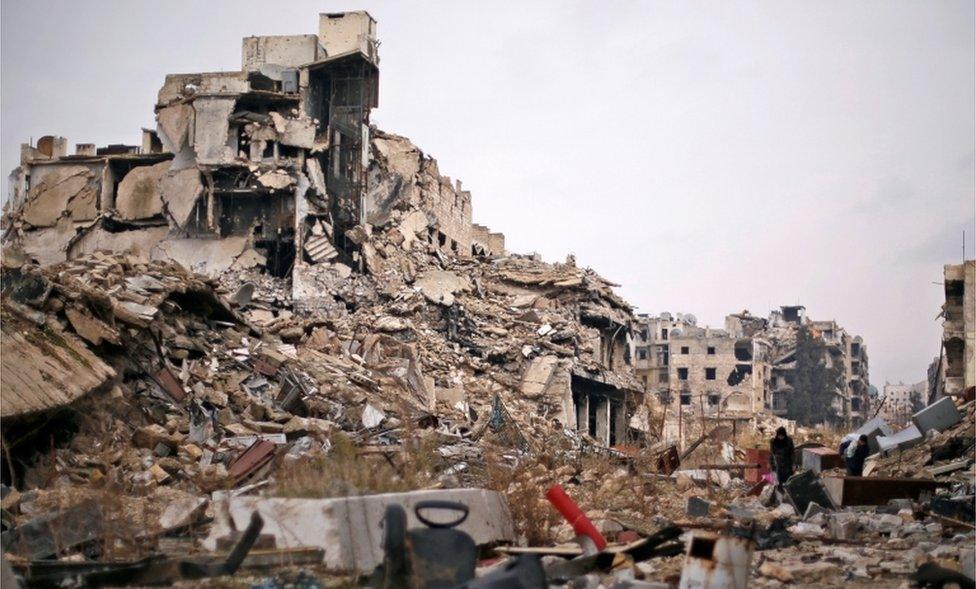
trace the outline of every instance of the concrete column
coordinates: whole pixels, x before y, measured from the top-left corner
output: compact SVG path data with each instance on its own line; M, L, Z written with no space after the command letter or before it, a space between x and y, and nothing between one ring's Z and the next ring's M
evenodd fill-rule
M625 442L628 422L624 403L616 403L611 403L611 410L613 414L614 437L617 444L621 444Z
M606 398L598 397L594 397L589 401L596 404L596 427L595 438L601 443L605 445L609 445L609 434L610 418L609 403Z
M580 394L578 403L575 403L575 420L576 418L575 431L586 434L588 425L589 405L589 397L584 394Z

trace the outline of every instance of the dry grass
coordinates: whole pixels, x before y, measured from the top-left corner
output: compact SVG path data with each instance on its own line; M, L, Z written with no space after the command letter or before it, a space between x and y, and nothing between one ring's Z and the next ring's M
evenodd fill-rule
M343 432L335 432L330 436L331 448L327 454L319 454L284 463L276 472L273 494L282 497L322 498L407 491L431 486L441 461L433 438L416 435L407 439L399 449L392 448L389 453L364 455Z
M549 486L555 482L555 474L561 465L554 455L535 455L531 459L521 460L513 466L507 462L498 450L493 449L486 452L486 470L489 488L500 492L506 496L516 534L529 545L545 545L553 543L551 528L562 521L561 517L549 504L544 495Z

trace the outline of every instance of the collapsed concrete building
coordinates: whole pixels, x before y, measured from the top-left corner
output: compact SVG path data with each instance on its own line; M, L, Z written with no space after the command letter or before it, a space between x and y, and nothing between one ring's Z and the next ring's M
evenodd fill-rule
M771 345L771 389L769 393L769 406L776 415L786 415L789 395L801 393L795 390L792 376L795 365L796 334L799 329L806 328L812 336L825 344L824 364L841 370L844 384L835 391L831 407L836 420L849 425L856 425L870 418L871 391L867 349L861 336L851 335L834 320L817 321L807 318L804 306L782 306L777 310L772 311L761 332L761 337Z
M551 265L531 257L507 257L504 235L472 222L472 194L441 173L436 162L405 138L371 127L370 111L378 105L379 58L375 19L362 11L320 15L318 34L244 38L240 71L167 75L155 105L157 129L144 131L143 145L100 148L85 143L69 156L66 139L52 136L23 147L20 167L11 175L11 195L4 217L4 245L25 268L89 260L91 254L122 253L128 266L169 261L214 280L255 328L304 340L325 320L345 343L344 354L361 353L361 345L347 342L371 329L393 334L408 348L410 393L432 408L439 398L468 403L463 391L477 391L483 403L500 394L504 402L516 402L509 394L518 391L546 416L547 424L585 435L600 445L617 445L647 432L646 422L634 418L644 399L631 368L631 307L611 291L611 284L572 263ZM500 390L475 384L471 371L444 363L456 345L488 363L473 373L505 372ZM422 291L429 306L415 324L404 321L404 300L416 299ZM391 303L389 297L398 297L394 318L368 314ZM501 297L492 312L478 318L488 296ZM113 313L95 312L94 319L114 325ZM74 309L75 322L92 312ZM447 341L429 343L443 332ZM424 325L421 338L412 325Z
M157 129L144 131L140 146L77 144L75 154L68 155L66 139L46 135L34 146L22 145L21 165L11 176L6 239L19 243L27 254L45 264L74 258L100 249L135 252L147 259L174 259L192 270L213 276L235 265L263 265L272 276L292 276L295 298L316 298L316 273L327 273L334 262L362 270L373 252L362 250L367 224L380 224L413 208L420 210L407 222L425 230L424 239L455 255L504 254L504 236L472 223L470 194L438 172L437 164L404 139L370 128L370 110L378 106L379 62L376 22L367 12L320 14L318 34L250 37L243 39L241 71L167 75L155 105Z

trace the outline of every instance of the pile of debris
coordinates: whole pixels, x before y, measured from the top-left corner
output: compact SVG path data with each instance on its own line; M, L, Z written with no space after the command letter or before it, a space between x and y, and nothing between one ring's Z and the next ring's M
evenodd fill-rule
M843 584L847 579L894 580L925 572L941 579L971 568L973 465L973 402L957 406L949 398L918 416L928 433L914 445L891 446L885 438L898 435L876 423L866 425L885 452L868 461L876 474L933 479L831 477L830 448L801 444L796 462L807 467L778 490L767 484L768 453L738 445L727 428L716 428L681 452L644 435L645 447L607 444L563 422L575 402L573 380L586 375L630 387L627 372L607 370L617 359L604 334L628 312L604 280L570 263L549 265L532 258L464 259L443 256L420 239L409 248L389 246L401 227L393 222L369 233L380 260L369 274L353 273L324 294L336 304L325 311L305 309L260 293L251 271L239 270L215 280L192 274L174 263L103 253L43 268L8 255L3 276L4 433L12 484L3 496L4 549L19 571L36 580L67 577L95 564L114 575L137 568L139 581L189 579L230 571L220 552L239 542L247 556L236 563L261 579L261 570L366 574L388 558L378 537L385 506L451 499L477 515L460 528L479 546L495 545L508 560L484 560L479 566L498 575L535 554L544 579L640 587L677 581L724 558L715 545L731 542L745 559L721 564L730 576L776 583ZM543 491L555 485L566 490L607 546L601 552L577 543L579 523L562 520ZM947 410L950 402L959 418L924 421ZM146 562L164 562L171 576L159 576ZM248 537L253 513L263 527ZM628 423L632 443L642 430ZM350 528L348 516L367 522Z

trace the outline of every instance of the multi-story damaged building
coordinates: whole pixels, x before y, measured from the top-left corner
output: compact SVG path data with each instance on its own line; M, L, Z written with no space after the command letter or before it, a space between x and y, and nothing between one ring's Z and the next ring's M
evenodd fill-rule
M635 338L634 361L636 374L643 384L644 392L653 393L662 398L667 395L670 389L670 336L681 334L685 328L695 326L696 320L693 315L675 314L664 312L656 316L641 313L635 321Z
M612 291L612 284L573 263L548 265L536 257L506 256L504 235L472 222L472 195L458 182L441 174L437 162L406 139L370 126L370 111L378 105L379 61L374 20L365 12L320 15L319 34L244 38L240 71L167 75L155 105L157 129L144 131L143 145L100 148L84 144L69 156L64 138L48 137L24 149L21 165L13 174L4 243L44 266L99 251L124 252L133 263L166 259L216 280L226 291L242 293L268 288L273 294L254 315L261 325L309 316L322 335L321 322L363 320L362 328L342 333L346 354L362 352L352 338L368 331L372 346L380 339L403 355L388 362L429 410L441 397L450 398L465 386L517 406L533 406L519 421L544 420L608 446L626 442L633 430L648 432L647 420L635 419L644 397L632 371L631 307ZM443 358L466 349L476 362L449 364ZM385 305L397 309L382 319L360 316ZM471 259L493 257L492 264ZM305 339L307 329L292 335Z
M638 317L635 329L635 368L646 393L655 395L664 411L664 437L683 438L686 423L703 420L748 421L760 413L786 418L789 395L803 393L795 391L794 382L796 332L801 327L805 327L825 344L825 363L842 371L845 385L836 391L832 405L837 419L854 423L866 419L869 402L867 351L860 336L852 337L834 321L810 321L803 306L787 306L773 311L768 318L757 317L746 311L726 316L724 330L698 327L693 316L665 313L655 317L644 315Z
M786 416L790 395L804 393L795 389L793 375L796 365L795 357L797 333L801 328L807 329L813 337L822 341L825 347L824 364L840 370L844 384L835 391L831 405L836 420L852 425L859 423L869 417L870 397L869 373L867 350L860 336L851 336L833 320L813 321L807 317L805 307L797 305L781 307L771 313L762 332L765 340L769 342L771 349L771 388L768 399L768 407L774 414Z
M728 422L750 422L763 409L768 382L768 349L760 338L730 336L729 331L697 326L694 315L663 313L655 317L644 315L638 317L636 330L635 365L647 393L654 393L664 411L664 437L674 439L683 438L689 423L704 419Z
M291 276L294 299L314 302L321 290L321 275L365 268L375 254L365 243L369 225L418 209L407 222L435 246L459 256L504 254L504 236L472 224L471 195L438 171L437 164L402 137L385 134L370 126L370 111L378 105L379 63L376 21L364 11L320 15L318 35L253 36L243 39L241 70L167 75L155 104L157 130L145 130L141 146L112 145L102 149L83 143L69 156L65 138L49 136L22 148L21 166L11 175L7 240L19 243L28 255L45 264L79 256L98 249L133 252L146 258L171 258L194 270L213 276L235 265L263 265L272 276Z
M904 427L911 424L911 419L914 413L926 405L928 381L924 380L913 384L896 383L886 383L883 388L883 397L877 411L879 416L883 418L890 424Z
M959 396L965 394L976 386L976 260L967 260L962 264L944 265L944 280L945 302L942 307L943 329L941 355L935 362L931 370L931 389L929 393L930 401L934 401L943 396Z

